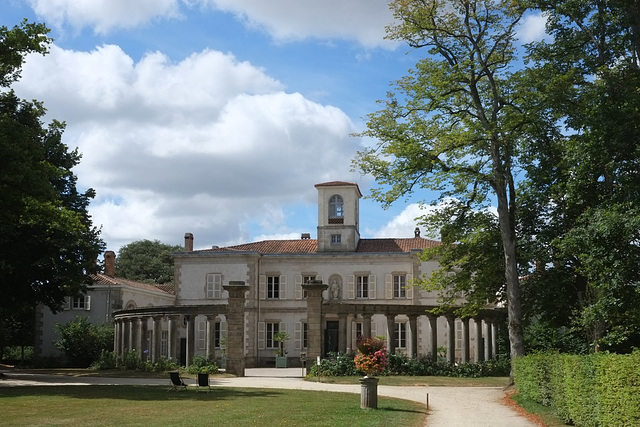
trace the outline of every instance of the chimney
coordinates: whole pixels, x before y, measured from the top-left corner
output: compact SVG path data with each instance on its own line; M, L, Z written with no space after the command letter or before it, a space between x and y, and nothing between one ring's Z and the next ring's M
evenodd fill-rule
M116 276L115 275L115 262L116 256L114 251L106 251L104 255L105 267L105 275L112 277Z
M192 233L185 233L184 238L184 248L186 252L192 252L193 250L193 244L194 238Z
M420 231L419 227L416 227L414 231L415 238L419 238L420 236Z
M301 235L301 239L304 240L309 240L310 238L310 233L302 233Z

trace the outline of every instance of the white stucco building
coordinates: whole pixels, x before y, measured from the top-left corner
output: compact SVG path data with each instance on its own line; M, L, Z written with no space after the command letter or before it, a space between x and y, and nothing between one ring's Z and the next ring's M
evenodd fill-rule
M489 358L495 354L495 330L502 315L489 307L473 319L456 319L452 316L434 316L425 311L436 306L436 296L411 285L414 278L430 274L439 267L436 261L421 262L417 254L440 243L421 237L417 228L413 238L393 238L371 239L360 237L359 210L360 191L357 184L337 181L318 184L318 217L317 240L304 233L298 240L272 240L193 251L193 235L185 234L185 252L175 253L175 304L163 307L144 307L116 312L116 351L121 352L144 345L144 337L151 336L149 352L155 357L173 357L188 365L196 353L220 358L226 343L228 355L235 351L236 359L241 358L244 367L272 366L277 345L273 338L276 332L287 332L291 338L286 343L290 366L298 364L301 352L313 357L331 352L349 352L354 350L357 336L385 336L390 352L403 352L413 357L435 354L444 347L448 360L464 362ZM320 282L325 286L307 287L307 282ZM306 296L308 290L317 293L318 298ZM233 326L229 324L229 317L239 319ZM231 340L237 344L235 349L229 348Z

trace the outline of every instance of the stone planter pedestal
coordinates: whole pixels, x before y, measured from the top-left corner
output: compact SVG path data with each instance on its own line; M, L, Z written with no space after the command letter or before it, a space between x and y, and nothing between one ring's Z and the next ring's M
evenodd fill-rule
M377 388L379 379L374 377L365 376L359 380L361 384L361 408L366 409L377 409Z

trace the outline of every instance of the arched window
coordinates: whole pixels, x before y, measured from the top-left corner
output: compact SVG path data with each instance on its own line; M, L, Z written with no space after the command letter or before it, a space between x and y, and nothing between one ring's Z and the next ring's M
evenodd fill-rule
M344 214L343 198L339 195L332 195L329 201L329 218L343 218Z

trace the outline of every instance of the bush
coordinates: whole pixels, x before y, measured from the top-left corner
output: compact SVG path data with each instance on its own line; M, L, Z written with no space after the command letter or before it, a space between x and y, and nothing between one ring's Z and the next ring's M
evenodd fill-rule
M199 355L194 355L193 361L191 365L187 368L187 372L191 374L206 373L210 374L214 374L218 373L218 367L215 361L211 361L207 358L203 356Z
M581 426L617 426L640 425L640 351L636 350L631 354L624 355L610 354L594 354L585 356L556 354L533 354L514 360L515 385L521 395L525 398L552 408L566 422Z
M60 338L55 344L58 349L62 350L69 361L73 366L80 367L87 367L100 357L102 350L107 350L113 348L113 341L114 331L112 325L106 325L102 324L98 325L90 323L87 318L79 316L74 320L63 325L58 323L56 325L56 331L60 334Z
M309 370L309 375L314 376L348 376L363 375L364 373L357 370L355 366L354 358L354 354L334 353L329 353L325 359L321 359L320 365L313 363Z
M102 370L106 370L115 369L117 366L117 358L114 352L103 349L100 354L99 358L90 365L91 369Z

